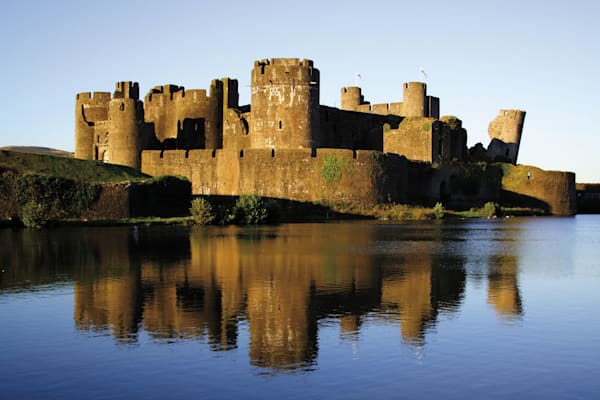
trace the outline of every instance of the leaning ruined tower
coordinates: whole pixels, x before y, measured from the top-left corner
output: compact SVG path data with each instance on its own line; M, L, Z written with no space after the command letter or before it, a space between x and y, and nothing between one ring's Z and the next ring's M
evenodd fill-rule
M488 130L489 136L492 142L498 141L504 145L503 149L505 153L502 155L505 162L510 162L516 164L517 160L526 112L519 110L512 109L510 110L500 110L498 115L496 117L489 125Z
M251 148L293 149L304 148L313 148L318 146L319 124L319 71L314 68L312 60L303 60L292 58L275 58L255 62L251 78L252 85L251 106L252 115L250 133Z

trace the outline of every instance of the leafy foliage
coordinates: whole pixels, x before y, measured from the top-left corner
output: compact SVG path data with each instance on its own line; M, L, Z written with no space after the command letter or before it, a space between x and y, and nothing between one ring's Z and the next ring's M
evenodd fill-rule
M323 164L320 171L321 176L323 177L328 186L330 186L340 181L344 172L349 174L350 170L349 160L333 154L325 156L323 160Z
M496 203L492 202L487 202L481 210L481 216L485 218L491 218L500 216L502 214L502 210L500 206Z
M211 205L205 198L199 198L192 199L190 213L196 223L204 225L209 224L213 222L215 218L215 214Z
M25 220L31 221L31 226L37 225L36 221L43 217L44 220L79 216L94 202L100 191L100 186L91 182L75 181L69 179L51 176L32 174L20 176L14 181L13 191L16 204L20 207L19 213L22 221L26 226L30 226Z
M24 205L21 210L21 219L24 225L29 228L40 228L44 226L48 221L49 210L47 205L42 203L31 200Z
M445 210L441 202L437 202L434 207L433 210L433 215L435 219L443 219L445 215Z
M244 224L257 224L266 223L268 216L268 211L265 202L259 197L255 195L241 195L237 201L233 209L232 218L233 222Z

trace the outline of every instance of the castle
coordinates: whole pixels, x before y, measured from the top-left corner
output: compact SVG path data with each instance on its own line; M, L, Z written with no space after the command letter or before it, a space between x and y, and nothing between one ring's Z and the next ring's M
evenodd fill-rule
M383 201L417 203L441 201L469 204L499 199L501 189L493 172L473 161L516 163L525 115L524 111L503 109L489 127L491 142L487 149L480 144L467 149L467 134L460 119L453 116L440 116L440 99L427 94L427 85L421 82L411 82L403 84L403 101L386 104L369 104L358 87L341 88L341 108L319 105L320 76L312 61L293 58L275 58L255 62L251 75L251 105L239 105L238 80L226 78L212 81L209 90L190 90L171 84L153 87L141 102L138 83L118 82L112 96L109 92L79 93L76 97L75 130L75 157L126 165L151 175L184 175L191 181L193 193L201 195L233 195L248 194L299 201L325 202L332 201L371 204Z

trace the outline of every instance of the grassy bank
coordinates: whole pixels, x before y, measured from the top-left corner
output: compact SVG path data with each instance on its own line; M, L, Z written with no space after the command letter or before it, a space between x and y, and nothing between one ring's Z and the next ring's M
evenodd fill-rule
M0 173L4 170L13 172L22 175L31 174L44 175L59 178L98 183L109 182L116 182L147 179L149 176L131 168L123 166L108 164L96 161L75 159L70 157L57 156L53 155L16 152L4 150L0 150Z

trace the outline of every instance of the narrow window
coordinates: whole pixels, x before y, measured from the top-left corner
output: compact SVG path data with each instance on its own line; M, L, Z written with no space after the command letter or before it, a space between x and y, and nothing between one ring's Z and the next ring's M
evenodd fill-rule
M279 124L279 130L283 129L282 128L282 122L280 119Z

